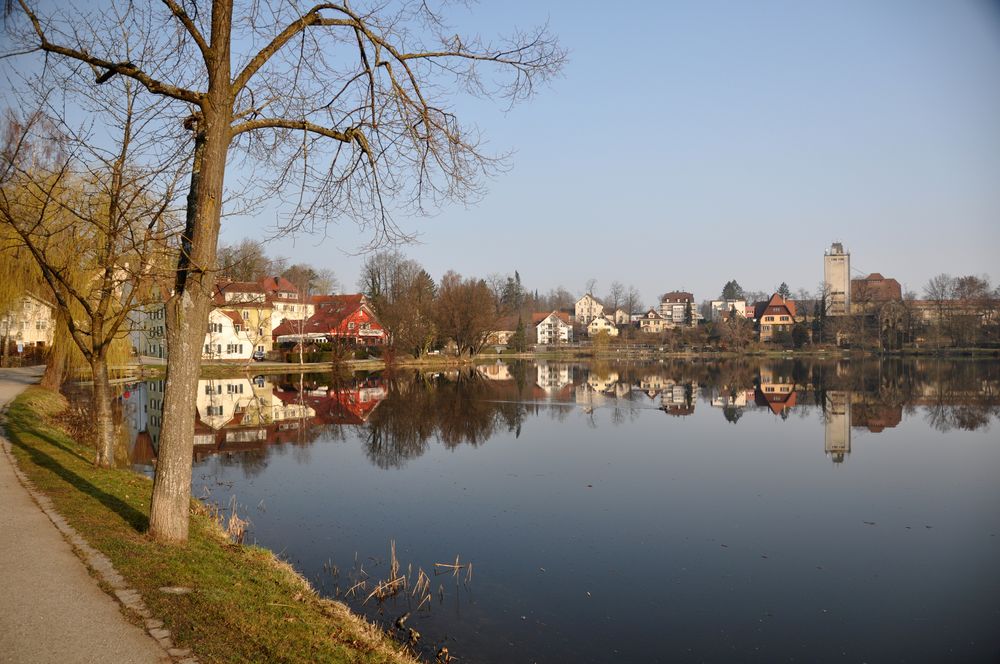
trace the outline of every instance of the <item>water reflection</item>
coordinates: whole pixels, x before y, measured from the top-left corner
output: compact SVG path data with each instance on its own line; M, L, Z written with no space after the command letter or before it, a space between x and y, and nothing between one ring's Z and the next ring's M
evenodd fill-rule
M500 430L519 436L528 418L543 414L562 420L576 407L591 416L587 424L597 427L606 420L593 414L607 411L610 426L633 421L640 410L657 409L675 418L693 415L699 401L719 410L726 421L736 425L747 411L766 409L781 419L818 408L823 421L823 451L837 464L852 453L852 428L876 434L899 425L905 417L920 413L936 431L984 429L1000 413L997 366L986 362L804 362L800 361L630 364L540 362L536 364L499 362L444 372L396 372L390 375L359 375L345 380L319 375L237 377L199 380L195 429L195 457L252 452L284 443L305 447L321 437L337 436L337 426L359 427L369 460L379 468L399 468L423 454L433 440L447 447L482 445ZM131 459L136 465L153 463L162 421L163 381L148 381L128 386L121 398L130 436Z
M1000 415L1000 364L995 362L734 360L726 362L501 362L440 372L400 371L349 377L298 375L204 380L198 388L196 493L225 504L233 496L247 508L256 541L284 553L324 594L337 594L330 565L347 570L360 559L369 572L394 539L405 562L426 570L457 555L476 564L476 582L461 596L452 587L434 608L354 602L351 607L388 626L405 611L425 638L427 660L444 644L464 662L553 661L731 661L826 660L889 661L982 660L999 610L1000 580L993 564L1000 552L1000 494L995 479L1000 463L1000 446L985 432ZM161 384L136 384L122 398L137 458L151 459L158 434Z

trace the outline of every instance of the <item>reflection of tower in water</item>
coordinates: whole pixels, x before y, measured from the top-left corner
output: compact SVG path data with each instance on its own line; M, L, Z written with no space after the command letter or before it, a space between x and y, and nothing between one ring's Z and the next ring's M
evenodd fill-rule
M851 450L851 408L850 393L842 391L827 391L826 396L825 449L826 454L830 455L834 463L842 463Z

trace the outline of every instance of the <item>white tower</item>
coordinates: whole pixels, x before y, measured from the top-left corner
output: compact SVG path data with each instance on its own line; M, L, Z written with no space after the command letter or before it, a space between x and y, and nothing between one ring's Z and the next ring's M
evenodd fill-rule
M827 314L835 316L846 315L850 313L850 255L839 242L834 242L824 256L824 283L827 294Z
M840 391L828 391L826 395L826 413L824 449L835 463L842 463L847 455L851 452L851 431L852 417L850 393Z

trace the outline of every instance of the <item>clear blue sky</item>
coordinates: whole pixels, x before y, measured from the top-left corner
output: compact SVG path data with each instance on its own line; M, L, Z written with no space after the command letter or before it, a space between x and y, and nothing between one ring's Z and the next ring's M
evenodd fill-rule
M461 31L490 35L547 21L571 55L563 76L535 99L506 113L489 103L460 102L465 121L479 126L497 151L514 150L510 172L488 182L488 195L475 207L452 206L431 218L396 218L405 230L419 232L421 244L400 248L438 278L449 268L469 276L518 270L527 286L544 291L560 285L580 294L591 277L600 296L614 279L637 286L647 304L665 290L690 289L700 301L717 295L725 281L734 277L747 289L772 289L782 281L813 291L822 278L822 254L833 240L845 243L857 271L879 271L919 293L928 278L939 272L988 274L995 284L1000 274L1000 3L984 0L785 0L604 3L556 0L486 0L479 6L450 9ZM347 223L329 228L326 240L308 236L274 242L269 252L331 269L352 290L363 258L348 255L368 240ZM274 223L274 209L250 218L226 218L222 241L234 242Z
M601 295L614 279L637 286L648 304L664 291L684 288L701 300L716 296L727 279L736 278L745 288L772 289L782 282L813 290L822 279L822 253L834 239L847 245L857 271L879 271L917 292L936 273L1000 275L1000 9L994 2L957 1L733 2L596 3L535 1L491 3L458 12L463 22L488 32L510 24L531 25L547 19L571 54L565 75L536 99L505 114L484 104L468 104L469 115L497 149L515 149L512 171L490 182L488 196L474 208L453 207L432 218L398 219L405 229L419 231L422 244L401 249L438 277L449 268L470 276L519 270L526 285L544 291L559 285L580 293L592 276ZM361 259L338 254L365 241L348 226L340 226L318 248L311 237L278 243L273 251L332 268L348 289L354 286ZM242 238L246 225L228 222L224 239Z

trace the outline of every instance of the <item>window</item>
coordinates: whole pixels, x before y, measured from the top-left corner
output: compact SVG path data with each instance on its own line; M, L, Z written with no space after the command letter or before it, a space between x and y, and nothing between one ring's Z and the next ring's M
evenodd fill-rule
M348 329L351 330L355 329L355 323L353 322L349 322L348 325Z
M242 312L242 316L243 320L248 320L249 318L249 312L245 310L243 311Z
M204 349L204 354L208 355L211 354L211 348L210 344L205 344Z

